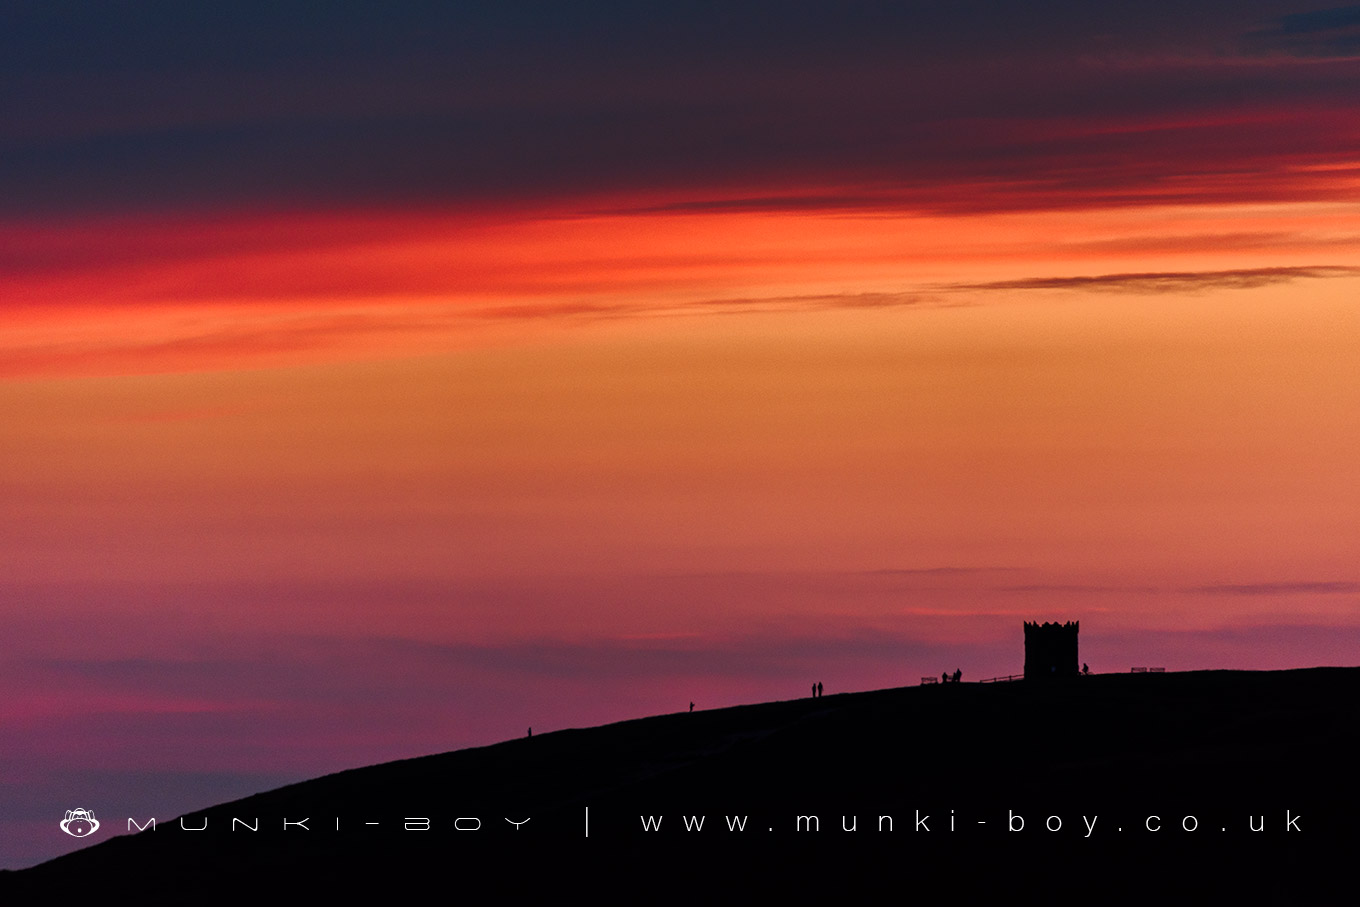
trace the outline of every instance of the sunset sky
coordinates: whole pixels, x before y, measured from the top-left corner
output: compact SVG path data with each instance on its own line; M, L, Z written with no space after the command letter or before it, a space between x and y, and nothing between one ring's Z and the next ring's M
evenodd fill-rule
M1207 0L1163 4L951 3L574 4L6 3L0 9L0 618L0 867L22 866L74 846L56 826L65 810L84 806L109 819L177 813L342 768L651 714L805 695L900 686L959 667L968 681L1022 670L1024 620L1081 620L1081 658L1097 671L1286 668L1360 661L1360 5Z

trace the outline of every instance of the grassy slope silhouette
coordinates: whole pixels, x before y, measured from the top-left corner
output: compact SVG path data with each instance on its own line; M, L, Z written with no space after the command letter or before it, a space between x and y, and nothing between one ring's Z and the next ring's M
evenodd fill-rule
M1102 675L1050 683L952 684L847 694L645 718L351 770L191 813L183 821L193 834L162 818L156 830L116 838L7 877L3 887L55 890L76 880L134 885L143 892L270 883L343 888L365 883L438 891L548 895L616 889L650 901L716 896L736 877L768 897L920 896L970 898L1076 896L1097 904L1235 897L1268 902L1344 896L1351 886L1342 861L1358 844L1353 762L1360 734L1360 668L1319 668L1279 672L1213 671L1158 675ZM659 817L660 831L644 831L642 816ZM100 816L121 829L126 817Z

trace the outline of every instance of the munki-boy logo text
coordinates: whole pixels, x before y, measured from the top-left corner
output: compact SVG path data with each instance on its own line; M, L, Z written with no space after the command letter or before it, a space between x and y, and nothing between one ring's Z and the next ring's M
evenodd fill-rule
M60 822L61 829L69 835L80 838L87 837L95 832L98 828L99 824L92 811L82 808L66 811L65 819Z

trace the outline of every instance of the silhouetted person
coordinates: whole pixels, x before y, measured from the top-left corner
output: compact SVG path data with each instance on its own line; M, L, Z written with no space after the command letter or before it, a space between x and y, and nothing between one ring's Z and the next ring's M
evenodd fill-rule
M816 685L816 694L818 698L821 698L823 694L823 684L819 681Z
M956 669L953 675L952 679L954 683L960 682L962 673L960 669Z
M532 736L532 728L531 725L528 729L528 733L527 736L531 738Z
M693 712L695 703L691 701L689 704L689 712Z
M817 686L815 682L811 688L812 699L817 697Z
M949 676L947 672L942 672L941 679L941 683L947 683L949 680Z
M1083 662L1082 669L1082 675L1089 675L1090 673L1089 665Z

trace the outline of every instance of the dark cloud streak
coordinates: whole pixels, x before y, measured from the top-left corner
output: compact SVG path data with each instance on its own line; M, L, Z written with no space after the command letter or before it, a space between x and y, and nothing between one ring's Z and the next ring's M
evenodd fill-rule
M1261 53L1277 53L1306 58L1360 58L1360 5L1346 6L1291 14L1281 17L1268 27L1255 30L1248 34L1245 43L1251 49Z
M1209 585L1193 587L1187 590L1194 593L1209 595L1245 596L1312 595L1351 595L1360 594L1360 583L1341 581L1304 581L1302 582L1289 582Z
M1064 277L1043 277L973 284L952 284L946 288L954 290L1070 290L1138 293L1145 294L1180 293L1225 289L1250 289L1306 279L1330 279L1360 276L1360 268L1336 266L1314 266L1310 267L1282 267L1194 272L1133 273Z

